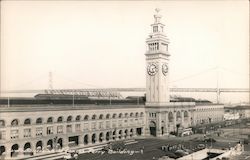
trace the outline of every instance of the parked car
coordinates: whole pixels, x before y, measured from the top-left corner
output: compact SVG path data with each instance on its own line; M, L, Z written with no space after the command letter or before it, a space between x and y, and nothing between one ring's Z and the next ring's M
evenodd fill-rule
M175 154L176 153L171 152L167 152L166 155L167 156L171 158L174 158L175 159L180 157Z
M189 154L190 153L183 151L185 150L176 150L175 153L177 156L181 156L181 157Z
M198 144L197 147L198 149L202 149L206 148L204 144Z
M86 153L94 153L95 150L92 148L83 148L85 149L81 149L77 152L79 152L79 154Z
M203 140L205 141L203 142L216 142L216 140L212 138L207 138Z

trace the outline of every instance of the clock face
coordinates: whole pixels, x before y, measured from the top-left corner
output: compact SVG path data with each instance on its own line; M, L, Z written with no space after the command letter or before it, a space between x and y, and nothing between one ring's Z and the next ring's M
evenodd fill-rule
M166 63L162 65L162 73L166 76L168 72L168 67Z
M158 70L158 68L156 64L152 63L153 64L149 64L147 68L147 71L150 76L152 76L156 74Z

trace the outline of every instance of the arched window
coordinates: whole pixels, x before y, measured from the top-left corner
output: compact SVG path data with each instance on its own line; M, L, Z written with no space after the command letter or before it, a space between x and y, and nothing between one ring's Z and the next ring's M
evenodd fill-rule
M116 114L114 113L112 116L112 118L116 118Z
M139 115L139 113L137 111L135 115L137 118Z
M67 118L67 122L71 122L72 120L72 116L68 116Z
M106 119L109 119L110 118L110 114L107 114L106 117Z
M11 122L11 126L18 126L18 121L19 120L15 119Z
M122 113L120 113L119 116L119 118L122 118Z
M61 115L59 118L58 116L57 122L59 123L63 121L63 117Z
M133 117L134 115L135 114L131 112L130 115L130 117Z
M99 119L103 119L103 115L102 113L99 117Z
M177 120L181 118L181 114L180 111L177 111L177 112L176 116Z
M144 113L142 111L140 114L140 117L143 117L144 115Z
M89 119L89 116L87 115L85 115L84 118L85 121Z
M188 118L188 112L186 111L184 111L184 118Z
M76 121L80 121L81 117L79 114L77 117L76 115Z
M39 118L36 119L36 124L42 124L42 118L41 117Z
M54 118L50 117L47 119L47 123L53 123L53 119Z
M24 151L28 151L26 150L31 149L31 145L28 141L24 146Z
M96 115L95 114L92 116L92 120L95 120L96 119Z
M0 127L4 127L5 125L5 121L4 120L0 120Z
M173 122L174 116L173 118L173 113L171 112L169 112L168 117L169 122Z
M26 120L25 118L24 125L30 125L31 123L31 121L28 117Z
M125 113L125 117L127 118L128 117L128 113Z

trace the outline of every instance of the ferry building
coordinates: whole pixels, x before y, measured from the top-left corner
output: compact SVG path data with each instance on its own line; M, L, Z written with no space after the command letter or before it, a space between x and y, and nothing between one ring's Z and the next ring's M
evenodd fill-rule
M74 106L65 104L50 105L46 104L33 105L29 104L5 106L0 106L0 155L1 159L13 159L45 154L43 151L49 150L59 151L66 148L77 147L84 147L108 143L106 142L135 138L139 136L147 137L152 136L156 137L169 135L171 132L175 132L180 128L186 128L203 123L219 122L223 120L224 110L224 106L216 104L197 104L194 102L170 102L169 89L169 69L170 54L168 49L170 42L164 31L165 26L162 22L158 9L154 16L154 21L151 25L151 32L146 40L147 47L145 55L146 63L146 101L145 105L132 105L120 104L114 105L90 104L78 104Z

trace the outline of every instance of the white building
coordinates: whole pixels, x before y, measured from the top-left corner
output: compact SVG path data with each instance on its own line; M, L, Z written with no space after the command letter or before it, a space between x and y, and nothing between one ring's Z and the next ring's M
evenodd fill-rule
M158 12L154 16L154 23L151 25L152 31L146 41L148 47L146 53L146 105L75 105L75 107L68 105L48 105L35 106L31 105L4 107L0 107L0 154L1 158L12 159L10 158L29 156L31 155L25 151L31 151L36 155L43 154L42 151L65 148L75 146L86 146L124 139L133 138L137 136L161 136L170 134L170 132L176 132L179 127L186 128L195 125L203 123L203 121L217 122L223 120L224 110L223 105L216 105L212 104L196 106L195 102L170 102L169 93L169 64L170 54L168 51L169 40L164 33L164 25L161 21L161 17Z

